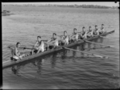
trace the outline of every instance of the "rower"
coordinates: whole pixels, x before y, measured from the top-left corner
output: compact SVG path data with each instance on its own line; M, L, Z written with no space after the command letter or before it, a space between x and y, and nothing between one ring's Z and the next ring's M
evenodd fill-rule
M20 42L17 42L15 48L11 48L11 51L12 55L11 60L18 61L16 60L21 60L25 55L26 54L22 54L19 52L20 46Z
M89 28L89 29L87 33L87 38L90 38L92 35L92 30L90 25Z
M83 39L83 37L85 33L85 27L82 27L82 30L79 35L79 39Z
M91 35L91 37L94 37L94 30L92 28L90 33Z
M64 45L69 44L69 36L67 35L67 31L64 31L63 33L62 40L62 44L66 44Z
M11 61L15 63L17 61L22 59L27 55L20 53L19 49L22 48L20 49L25 49L20 47L20 42L17 42L15 46L16 47L7 47L11 49L11 55L12 53ZM20 66L18 65L14 66L13 65L11 69L14 74L17 74L19 69L20 69Z
M85 39L89 38L90 37L91 27L90 25L89 28L89 29L84 32L83 37Z
M43 41L41 40L41 36L37 36L37 40L34 46L34 50L32 50L32 54L34 51L34 53L38 53L46 51L45 50L45 45Z
M49 41L48 39L47 45L49 46L46 46L50 49L55 48L59 46L58 37L57 39L57 34L55 33L53 33L53 35L51 39Z
M93 32L93 35L97 35L98 34L97 31L98 29L96 24L95 27L95 28Z
M77 30L75 27L73 30L73 33L71 37L71 41L73 42L74 41L78 41L79 37L79 33L78 35Z
M88 39L87 38L88 31L86 31L83 36L84 39Z
M101 28L100 33L101 34L105 32L104 28L104 24L101 24Z
M82 35L86 34L85 33L85 27L82 27Z

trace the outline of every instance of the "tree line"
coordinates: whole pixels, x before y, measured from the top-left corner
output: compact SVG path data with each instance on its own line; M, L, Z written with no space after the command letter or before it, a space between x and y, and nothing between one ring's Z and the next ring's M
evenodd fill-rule
M34 7L41 6L49 6L62 7L67 7L80 8L98 8L109 9L110 8L115 9L119 9L119 7L115 6L109 6L95 5L87 5L85 4L81 5L75 4L71 5L67 5L53 4L42 4L44 5L40 4L39 5L33 4L23 4L25 5L20 4L22 5L18 4L20 5L13 4L13 6L36 6Z

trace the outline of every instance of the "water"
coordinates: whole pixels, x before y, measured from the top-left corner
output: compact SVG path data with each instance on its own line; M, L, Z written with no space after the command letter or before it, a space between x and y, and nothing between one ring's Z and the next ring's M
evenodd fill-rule
M52 8L46 7L26 7L21 7L9 6L5 7L5 6L1 8L3 9L10 10L10 11L15 13L15 15L8 16L4 17L2 17L2 40L3 62L7 60L9 60L10 54L11 56L10 51L7 47L8 45L12 45L19 41L24 45L31 45L35 43L36 37L38 35L42 35L43 39L47 39L51 37L52 33L55 32L60 35L61 35L64 30L68 31L69 34L71 34L74 27L76 27L80 32L82 28L82 26L85 26L87 30L90 25L91 25L93 29L95 24L97 24L100 28L100 24L104 23L105 25L106 30L109 31L115 29L115 33L110 35L109 35L104 39L103 44L108 45L112 45L116 47L114 48L105 49L91 50L90 52L103 55L109 56L112 57L108 59L104 59L92 57L81 58L79 52L76 52L76 54L74 57L72 51L69 51L66 56L66 58L61 58L62 53L57 55L55 58L49 57L47 57L42 61L41 66L41 73L37 74L37 67L30 63L21 68L18 76L14 75L11 71L11 69L9 69L3 70L3 88L8 88L15 89L19 88L24 89L50 89L48 88L55 89L93 89L97 88L98 89L107 89L116 88L120 87L119 84L119 29L119 15L117 10L105 9L94 9L64 8L60 7L58 8L50 7Z

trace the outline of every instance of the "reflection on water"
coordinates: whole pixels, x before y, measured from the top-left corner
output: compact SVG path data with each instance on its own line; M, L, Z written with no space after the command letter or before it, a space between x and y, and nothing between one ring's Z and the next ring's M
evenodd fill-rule
M64 49L59 52L55 52L51 54L46 56L47 57L44 57L30 61L29 63L18 66L19 67L18 72L20 69L20 67L26 67L27 64L31 63L31 65L35 66L37 69L36 73L37 72L38 74L42 74L42 68L43 70L42 66L43 64L46 60L46 59L50 60L51 68L55 68L56 66L56 64L57 60L61 60L62 64L65 64L67 62L66 59L72 59L75 64L76 60L75 62L76 58L83 59L81 58L85 57L83 58L88 57L90 56L85 54L86 53L81 52L77 53L76 51L72 51ZM77 45L71 48L75 50L79 50L83 51L87 49L88 51L91 47L95 47L96 49L96 45L94 43L94 45L90 43L86 42L87 43L84 43ZM93 42L97 42L102 43L103 42L103 38L100 38L96 40L91 41Z
M56 60L57 53L53 53L51 61L51 68L54 68L56 64L56 62L57 58Z

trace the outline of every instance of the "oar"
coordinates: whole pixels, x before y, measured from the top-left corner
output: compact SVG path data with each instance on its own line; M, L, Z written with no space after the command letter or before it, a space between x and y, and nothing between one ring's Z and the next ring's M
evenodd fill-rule
M105 38L106 37L106 35L105 36L100 36L100 37ZM112 31L115 32L115 29ZM113 33L110 33L113 34ZM109 35L111 35L109 34ZM105 32L106 33L106 32ZM107 35L108 36L108 35Z
M29 47L21 47L24 49L33 49L35 48Z
M49 40L43 40L41 41L47 42Z
M81 52L83 53L90 54L97 57L104 58L108 59L109 57L96 54L84 51L81 51L69 48L65 47L63 47L63 48L74 51Z
M108 48L109 47L105 47L95 48L94 47L92 48L87 49L87 51L91 50L102 49Z
M110 45L108 46L103 44L90 41L86 40L85 41L90 43L99 45L104 46L107 48L114 48L114 46Z
M80 33L82 32L78 32L76 33Z
M8 48L15 47L15 45L9 45ZM20 45L21 47L25 47L25 45Z
M107 38L104 36L99 36L99 37L103 38Z
M21 54L24 54L29 55L31 51L21 51Z
M20 49L35 49L32 47L20 47ZM9 46L7 47L10 49L13 47Z

